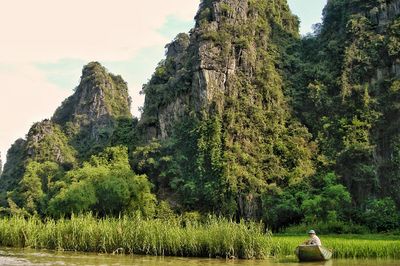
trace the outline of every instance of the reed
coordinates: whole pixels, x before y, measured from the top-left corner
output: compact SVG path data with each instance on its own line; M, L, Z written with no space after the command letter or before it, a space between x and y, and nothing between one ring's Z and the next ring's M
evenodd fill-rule
M89 214L81 216L74 216L70 219L53 220L49 219L44 222L37 218L26 219L19 217L13 217L0 219L0 246L41 249L48 249L91 252L135 254L179 256L242 258L264 258L270 255L270 235L265 233L261 224L243 222L239 223L231 222L225 219L211 218L204 223L184 223L179 219L173 219L169 221L161 220L144 220L138 217L129 217L97 219Z
M0 219L0 246L68 251L96 252L101 253L136 254L163 256L189 256L193 257L254 258L279 257L294 256L294 250L297 245L305 240L306 236L271 235L264 232L262 224L249 222L236 223L222 218L210 218L203 222L189 222L181 218L166 220L155 219L151 220L146 220L139 217L129 217L97 219L91 215L81 215L66 219L53 220L49 219L43 221L38 218L9 217ZM321 236L324 246L333 249L335 258L389 258L400 259L400 236L370 235L338 235L336 236Z

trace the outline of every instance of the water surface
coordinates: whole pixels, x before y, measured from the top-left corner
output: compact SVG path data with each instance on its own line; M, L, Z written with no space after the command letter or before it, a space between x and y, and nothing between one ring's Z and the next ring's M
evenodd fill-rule
M178 266L220 266L224 265L239 266L376 266L380 265L385 266L396 266L400 265L400 260L334 260L326 262L314 263L300 263L296 261L294 257L278 260L271 259L267 260L236 260L214 259L188 258L164 257L138 256L112 255L87 253L65 252L60 252L25 249L0 248L0 265L18 266L23 265L42 265L46 266L59 265L73 265L104 266L108 265L123 266L127 265L134 266L153 266L157 265Z

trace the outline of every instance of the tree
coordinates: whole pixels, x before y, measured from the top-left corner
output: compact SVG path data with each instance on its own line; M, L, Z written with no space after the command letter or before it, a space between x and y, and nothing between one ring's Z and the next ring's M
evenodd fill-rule
M68 188L62 189L55 197L50 200L48 210L49 214L55 217L69 216L73 214L78 214L86 212L90 210L93 205L97 202L94 185L88 180L83 180L81 181L75 182L68 186Z
M319 191L312 191L311 196L303 201L301 205L301 210L304 215L306 223L314 223L319 221L332 222L339 220L344 218L345 211L351 203L351 197L345 186L338 184L338 180L334 173L329 173L324 176L322 189L318 192Z
M398 210L393 199L387 197L382 199L375 199L368 202L366 210L363 216L366 225L371 229L379 232L383 231L387 231L395 229L400 225L400 215Z
M92 156L89 162L84 163L83 167L68 172L65 177L65 181L71 183L64 188L50 201L49 207L49 211L53 216L69 215L76 213L91 211L103 216L108 215L118 215L122 213L131 213L137 211L148 218L154 215L156 199L151 192L152 185L144 175L136 175L131 169L129 164L127 147L119 146L116 147L106 148L103 152L96 156Z
M63 174L63 170L57 163L51 162L47 162L41 163L33 161L27 165L24 174L17 188L8 194L8 195L19 207L24 209L30 214L45 214L48 201L54 192L55 184L58 179L60 179Z

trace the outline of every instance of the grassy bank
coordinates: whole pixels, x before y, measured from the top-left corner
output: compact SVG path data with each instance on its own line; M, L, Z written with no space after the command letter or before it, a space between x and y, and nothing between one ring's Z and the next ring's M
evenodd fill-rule
M296 246L304 240L307 236L293 236L277 235L272 237L268 234L264 233L262 225L254 223L233 223L224 219L211 218L203 223L193 223L180 219L173 219L169 221L157 220L145 220L138 218L118 218L97 219L89 215L75 217L71 219L51 220L44 222L37 218L26 219L17 217L5 218L0 219L0 246L16 247L25 248L64 250L88 252L137 254L173 256L257 258L292 256ZM339 236L321 236L324 245L334 250L334 257L339 258L393 258L400 259L400 238L377 235L343 235Z
M334 258L387 258L400 259L400 237L396 236L374 235L333 235L329 236L320 236L324 246L334 250ZM306 239L306 236L287 236L277 235L272 238L272 244L273 242L271 253L272 255L283 256L292 255L295 247Z

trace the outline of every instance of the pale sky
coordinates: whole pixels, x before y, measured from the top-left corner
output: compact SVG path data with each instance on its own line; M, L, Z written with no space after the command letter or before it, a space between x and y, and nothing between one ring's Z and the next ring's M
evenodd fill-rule
M72 94L74 88L78 85L83 65L91 61L99 61L113 73L121 75L128 83L130 94L133 100L132 112L135 116L139 116L138 108L143 104L143 96L138 95L142 86L151 76L157 64L164 56L164 46L180 32L188 32L194 24L193 18L197 10L200 0L112 0L34 0L0 0L0 151L4 163L7 150L17 138L24 137L33 123L50 117L65 98ZM298 15L302 21L301 33L305 34L311 31L311 25L320 22L321 12L327 0L288 0L294 14Z

